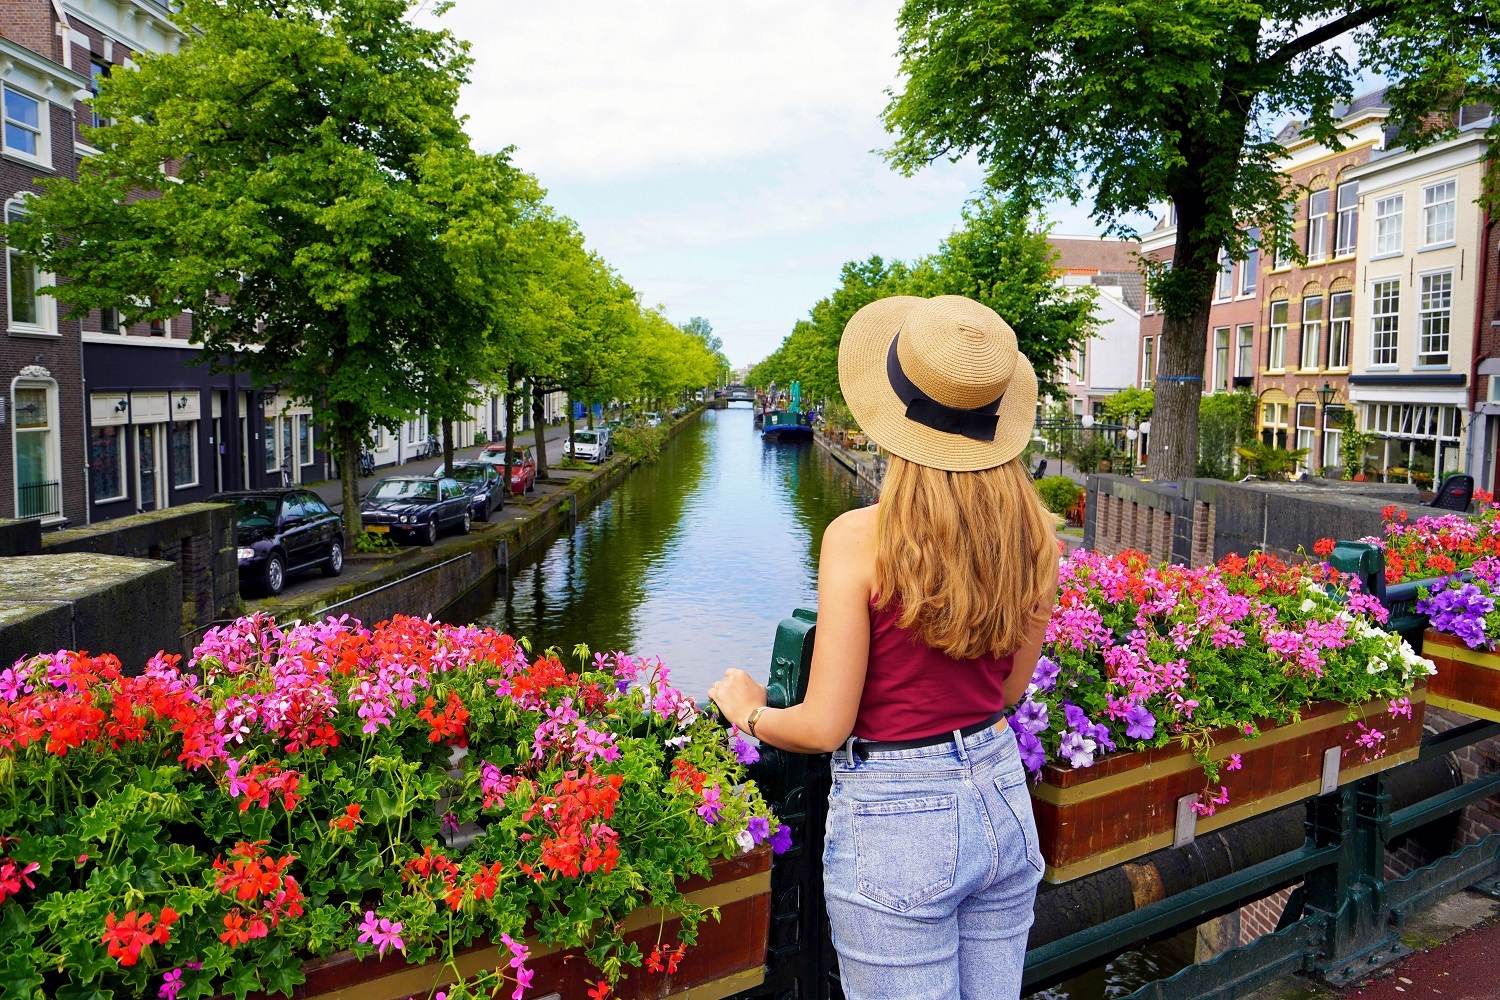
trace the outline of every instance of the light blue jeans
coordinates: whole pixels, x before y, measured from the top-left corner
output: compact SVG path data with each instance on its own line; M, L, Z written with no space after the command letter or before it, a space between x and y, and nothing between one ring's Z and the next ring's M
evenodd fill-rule
M999 1000L1018 997L1036 890L1044 867L1016 739L1008 727L925 748L872 753L862 761L852 754L852 742L834 754L824 857L825 897L844 990L848 1000Z

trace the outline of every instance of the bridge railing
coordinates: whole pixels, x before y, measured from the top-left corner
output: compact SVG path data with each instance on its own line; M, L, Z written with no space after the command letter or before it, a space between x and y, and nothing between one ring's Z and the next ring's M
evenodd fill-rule
M1310 973L1339 986L1404 953L1397 931L1412 914L1466 887L1500 878L1500 834L1491 835L1398 878L1386 879L1386 850L1483 799L1500 794L1500 772L1465 782L1449 754L1500 734L1500 723L1477 722L1439 735L1428 734L1417 761L1197 839L1188 848L1163 850L1131 863L1132 872L1112 869L1056 886L1042 885L1026 960L1024 993L1032 993L1099 967L1126 951L1169 937L1295 885L1275 932L1135 990L1126 1000L1234 1000L1293 972ZM831 776L828 755L800 755L765 746L752 775L794 833L794 845L773 867L770 947L765 983L737 1000L842 999L824 908L821 857ZM816 631L816 613L800 609L778 627L767 694L773 707L799 703L805 695ZM1165 897L1141 906L1135 887L1143 872L1161 883Z

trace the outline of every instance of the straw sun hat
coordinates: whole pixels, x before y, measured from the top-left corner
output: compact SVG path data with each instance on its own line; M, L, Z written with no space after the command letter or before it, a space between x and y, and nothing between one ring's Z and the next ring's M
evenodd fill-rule
M1014 331L994 310L965 296L948 295L929 298L896 295L866 305L849 320L840 342L839 377L845 399L858 425L882 447L908 461L945 471L975 471L997 467L1021 454L1031 436L1037 399L1037 380L1032 365L1019 350Z

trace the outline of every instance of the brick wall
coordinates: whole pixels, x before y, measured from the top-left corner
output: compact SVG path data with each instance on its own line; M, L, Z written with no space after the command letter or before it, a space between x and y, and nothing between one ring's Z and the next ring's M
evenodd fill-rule
M5 0L0 5L0 35L55 61L61 59L60 41L54 30L54 12L50 0ZM60 134L65 137L71 133L71 123L68 130Z

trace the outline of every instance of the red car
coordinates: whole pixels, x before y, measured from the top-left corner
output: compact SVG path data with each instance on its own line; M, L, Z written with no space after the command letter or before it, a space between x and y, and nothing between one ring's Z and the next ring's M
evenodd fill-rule
M517 447L511 459L510 492L517 495L530 492L535 488L537 477L537 466L532 449L528 447ZM506 449L504 444L497 443L486 446L477 457L480 462L503 468L506 462Z

